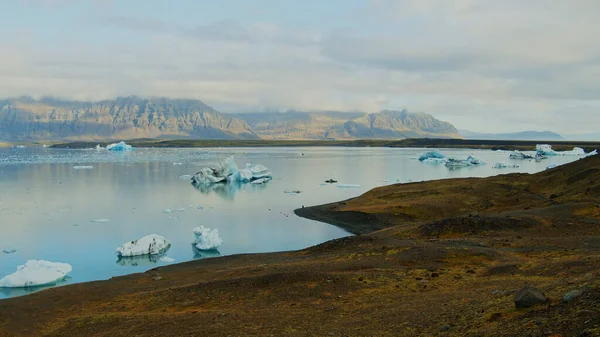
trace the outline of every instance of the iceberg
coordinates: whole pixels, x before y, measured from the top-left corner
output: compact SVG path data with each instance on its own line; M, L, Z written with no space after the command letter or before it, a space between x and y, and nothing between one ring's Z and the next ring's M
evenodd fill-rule
M171 244L164 237L155 234L151 234L143 237L135 241L131 241L124 244L116 249L116 254L120 257L126 257L144 255L156 255L161 254L165 252L170 248Z
M502 162L498 162L492 167L495 169L512 168L519 168L519 165L509 164L504 163Z
M465 159L464 160L455 158L448 158L445 163L444 165L449 168L455 168L466 167L485 164L485 163L481 160L472 156L470 156Z
M447 158L428 158L424 160L423 159L422 163L431 164L445 164L447 160Z
M598 150L597 149L590 152L585 155L586 157L593 156L598 154Z
M127 144L123 141L122 141L118 143L114 143L106 146L106 149L109 151L116 151L120 152L125 151L130 151L135 150L135 147L131 147L133 146Z
M579 147L575 147L570 151L556 151L552 149L551 145L547 144L540 144L536 145L536 155L549 156L585 156L590 155L585 153L585 150Z
M219 235L218 229L211 229L200 226L193 229L192 231L195 235L195 239L192 245L198 249L204 251L212 250L216 250L220 247L222 243L222 239Z
M262 178L252 181L251 184L257 185L266 183L271 180L273 179L269 177L264 177L266 178Z
M3 249L2 252L6 254L11 254L16 252L17 250L18 249L10 248L6 248L8 249Z
M84 169L93 169L93 166L74 166L73 169L79 170Z
M246 164L246 168L240 170L235 163L233 155L218 163L220 164L215 168L206 167L202 169L191 178L193 185L208 185L227 182L237 182L246 183L265 178L271 178L272 174L265 166L258 164Z
M33 287L48 285L53 285L60 281L64 280L68 273L72 271L71 265L64 263L51 262L42 260L29 260L23 265L17 267L17 271L0 279L0 287L12 288Z
M546 169L548 170L558 167L558 165L556 164L551 164L547 166Z
M431 151L423 154L417 159L422 162L428 159L445 159L446 157L438 151Z
M110 220L106 218L103 218L99 219L91 220L92 222L99 223L106 223L110 221Z
M175 261L175 259L165 256L164 256L160 258L159 261L164 262L170 263Z

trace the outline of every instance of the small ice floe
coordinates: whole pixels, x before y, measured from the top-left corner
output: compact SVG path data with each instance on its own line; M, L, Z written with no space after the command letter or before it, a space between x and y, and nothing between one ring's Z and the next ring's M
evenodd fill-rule
M151 234L141 238L137 240L124 243L124 244L116 249L116 254L120 257L126 257L144 255L156 255L164 253L170 248L171 244L163 237L159 235L155 234Z
M79 170L86 169L93 169L93 166L74 166L73 169Z
M96 151L100 151L104 149L105 148L101 147L98 143L95 148Z
M106 149L109 151L121 152L126 151L130 151L135 150L135 147L131 147L133 146L127 144L123 141L122 141L118 143L114 143L106 146Z
M192 175L185 174L187 175L183 175L179 176L179 179L186 180L190 180L192 177Z
M417 159L422 162L423 162L428 159L444 159L447 157L438 151L431 151L423 154Z
M3 249L2 252L6 254L11 254L16 252L17 250L18 249L10 248L6 248L8 249Z
M108 218L101 218L99 219L91 220L91 222L100 223L106 223L110 221Z
M285 194L296 195L301 193L301 191L299 190L284 190L284 192Z
M246 164L246 168L240 170L235 163L233 155L221 161L222 162L215 168L206 167L201 170L192 177L192 183L195 185L203 184L208 185L217 183L232 182L237 182L246 183L265 178L271 178L271 174L265 166L258 164Z
M546 168L548 170L558 167L558 165L554 163L553 164L549 164Z
M175 261L175 259L165 256L164 256L159 259L160 261L170 263Z
M519 168L519 165L509 164L502 162L498 162L492 167L495 169L513 168Z
M14 288L31 287L53 285L60 281L64 280L68 273L72 271L71 265L64 263L51 262L42 260L29 260L23 265L17 267L17 271L0 279L0 287Z
M172 210L170 209L164 209L162 212L162 213L167 214L172 213Z
M335 185L339 188L360 188L360 185L356 184L337 184L339 185Z
M184 208L178 208L173 211L179 212L183 212L187 210Z
M15 148L23 149L21 148L27 148L27 146L23 145L16 145Z
M447 158L428 158L424 160L423 159L422 163L429 164L444 164L447 162Z
M181 162L173 162L173 165L176 166L181 166L184 164Z
M192 244L196 248L203 251L212 250L217 250L221 246L222 242L222 238L220 237L218 229L211 229L200 226L193 229L192 231L195 235L195 239Z

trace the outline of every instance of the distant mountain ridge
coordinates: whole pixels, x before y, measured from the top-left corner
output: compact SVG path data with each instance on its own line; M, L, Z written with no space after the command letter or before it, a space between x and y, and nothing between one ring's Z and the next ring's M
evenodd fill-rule
M441 121L426 113L411 113L405 110L384 110L378 113L324 111L320 112L304 112L224 114L198 100L187 99L145 98L130 96L94 102L73 101L50 98L35 99L28 97L0 100L0 140L15 141L58 140L101 140L147 138L241 139L275 139L279 140L324 139L397 139L418 137L423 138L462 138L452 124Z
M482 133L474 132L467 130L459 130L460 134L467 139L495 140L538 140L542 141L561 140L566 140L559 134L554 132L548 131L526 131L511 133L500 133L496 134L490 133Z
M292 139L392 139L421 137L426 138L462 138L457 130L452 124L438 120L429 114L421 113L411 113L405 110L384 110L378 113L324 111L318 112L305 112L291 111L283 113L242 113L232 115L237 118L245 120L256 134L264 139L275 139L279 140Z
M9 140L78 140L152 138L178 138L183 137L213 139L258 139L246 122L220 113L198 100L155 98L148 99L131 96L95 102L85 102L58 100L53 98L44 98L37 100L27 97L4 100L0 100L0 139Z

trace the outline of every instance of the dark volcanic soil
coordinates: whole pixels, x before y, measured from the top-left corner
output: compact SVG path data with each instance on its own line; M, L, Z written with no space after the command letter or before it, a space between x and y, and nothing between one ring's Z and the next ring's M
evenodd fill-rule
M50 289L27 296L0 301L0 335L17 336L437 336L600 336L600 159L599 155L534 175L513 174L483 179L460 179L387 186L372 190L357 198L338 203L296 210L297 214L333 224L364 235L336 240L295 252L241 255L183 263L123 277ZM526 284L537 287L549 298L549 302L529 309L515 309L513 294ZM562 303L563 295L572 290L582 290L582 295L568 303Z

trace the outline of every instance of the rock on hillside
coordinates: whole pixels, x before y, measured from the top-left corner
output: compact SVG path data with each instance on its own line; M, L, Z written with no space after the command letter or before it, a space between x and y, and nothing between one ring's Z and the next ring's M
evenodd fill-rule
M175 138L184 137L210 139L258 139L246 122L220 113L199 100L156 98L145 99L133 96L96 102L63 101L50 98L36 100L26 97L4 100L0 100L0 139L9 140L41 140L124 139L162 137Z

